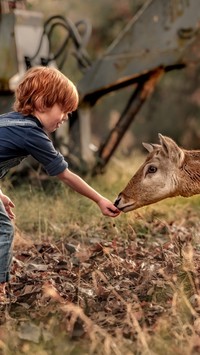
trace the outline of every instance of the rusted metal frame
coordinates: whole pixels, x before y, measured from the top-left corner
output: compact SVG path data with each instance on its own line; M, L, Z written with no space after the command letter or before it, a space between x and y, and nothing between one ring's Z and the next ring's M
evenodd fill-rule
M93 174L101 173L115 151L127 130L135 118L138 112L148 97L154 89L156 84L165 70L163 68L159 68L147 76L144 77L139 81L135 90L129 99L127 104L122 113L116 125L110 132L104 143L100 147L97 153L96 158L96 164L93 169Z

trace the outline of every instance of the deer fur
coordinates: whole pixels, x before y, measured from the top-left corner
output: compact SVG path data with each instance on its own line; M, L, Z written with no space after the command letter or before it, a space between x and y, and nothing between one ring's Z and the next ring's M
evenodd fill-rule
M131 179L115 201L114 205L124 212L127 212L159 201L169 197L180 196L188 197L200 193L200 150L187 150L180 148L171 138L158 134L159 138L160 144L155 144L143 143L143 146L147 149L149 153L145 161Z

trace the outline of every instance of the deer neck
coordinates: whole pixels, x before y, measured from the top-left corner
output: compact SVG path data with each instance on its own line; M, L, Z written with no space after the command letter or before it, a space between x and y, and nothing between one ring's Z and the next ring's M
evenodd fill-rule
M181 170L181 175L179 183L180 191L180 195L187 197L197 194L200 194L200 151L185 151L185 158L184 163Z

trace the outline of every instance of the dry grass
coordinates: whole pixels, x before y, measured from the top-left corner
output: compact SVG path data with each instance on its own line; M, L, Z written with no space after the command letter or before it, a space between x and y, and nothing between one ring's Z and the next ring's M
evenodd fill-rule
M15 276L11 284L15 299L6 309L2 309L0 332L0 350L2 354L72 354L123 355L152 354L161 355L165 354L196 355L200 350L200 284L199 247L200 235L199 231L200 201L199 196L189 199L179 198L162 202L128 214L122 214L115 221L101 216L97 207L93 203L70 191L57 182L50 184L25 184L14 189L7 182L4 186L15 201L17 214L14 270ZM112 176L107 173L94 179L87 178L90 183L108 198L114 199L135 169L126 170L125 163L113 162Z

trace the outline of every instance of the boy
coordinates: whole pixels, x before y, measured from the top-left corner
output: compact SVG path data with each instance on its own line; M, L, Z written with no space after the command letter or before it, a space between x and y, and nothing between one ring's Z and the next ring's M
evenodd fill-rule
M73 83L55 68L37 66L28 70L17 88L15 94L14 111L0 116L0 180L7 173L9 169L19 164L26 156L31 155L44 167L48 175L57 177L74 190L97 203L104 216L116 217L120 212L112 203L97 192L92 188L77 175L73 173L68 169L68 165L61 154L57 152L47 134L53 132L68 118L69 113L76 110L78 105L78 93ZM0 280L1 294L3 294L5 282L9 281L9 275L12 256L12 243L14 231L11 221L15 216L11 209L15 206L10 199L0 191Z

